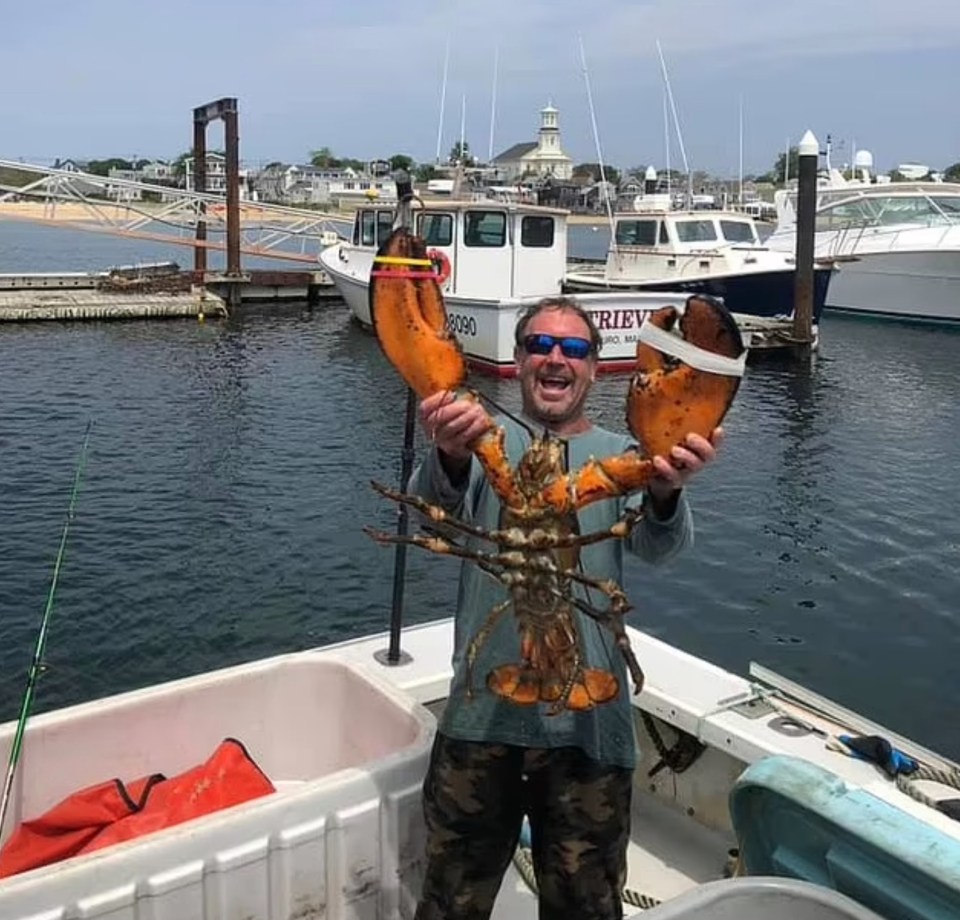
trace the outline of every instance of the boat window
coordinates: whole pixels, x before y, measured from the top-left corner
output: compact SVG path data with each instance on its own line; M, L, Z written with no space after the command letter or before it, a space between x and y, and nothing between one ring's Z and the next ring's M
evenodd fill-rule
M882 198L878 201L879 206L877 218L878 222L885 225L908 223L931 225L952 222L951 218L960 217L960 198L951 199L946 197L935 199L920 194L920 196L901 196Z
M666 222L662 222L660 226L659 239L660 244L669 244L669 236L667 228Z
M946 216L955 219L960 218L960 195L950 197L939 197L935 196L931 199L935 207L941 211Z
M737 243L752 243L757 241L754 227L750 222L731 220L721 220L720 225L723 236L727 241Z
M490 211L466 211L464 215L464 245L472 247L501 247L505 245L506 239L506 216L504 212Z
M621 220L616 223L616 244L621 245L634 245L651 246L656 245L658 230L658 221L652 220Z
M427 246L451 246L453 238L453 215L446 213L426 213L418 215L418 234L424 241Z
M868 207L867 202L860 200L854 200L837 203L817 213L815 223L816 231L835 231L851 227L864 226L874 223L876 219L875 213Z
M554 245L554 229L555 223L553 218L548 216L523 216L521 226L521 246L528 247L550 248Z
M712 220L687 220L677 222L676 226L679 241L685 243L717 240L716 229Z
M376 218L375 212L371 211L362 211L360 214L360 245L371 246L375 245L375 232L376 226L375 222Z
M380 245L385 242L392 232L393 227L394 215L392 211L379 211L377 214L377 244Z

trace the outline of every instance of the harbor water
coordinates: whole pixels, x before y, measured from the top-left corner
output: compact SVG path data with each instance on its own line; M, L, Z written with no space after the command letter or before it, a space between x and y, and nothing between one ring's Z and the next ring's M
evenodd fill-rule
M93 420L89 452L54 602L35 712L269 655L388 628L394 551L371 543L362 527L395 528L395 508L371 490L370 479L398 482L405 390L371 336L353 325L343 303L315 307L247 309L230 320L21 324L0 326L0 720L16 717L50 585L84 429ZM951 478L960 468L959 333L943 328L826 316L820 352L811 363L774 355L753 359L725 426L727 438L717 462L690 486L698 533L693 550L658 570L632 561L625 577L633 624L741 675L754 660L954 758L958 758L960 490ZM0 272L102 269L112 264L173 258L190 265L190 250L0 222ZM405 620L413 623L452 613L458 564L411 550L406 579ZM623 429L625 377L600 378L591 401L596 421ZM478 379L477 383L509 407L519 404L515 382ZM581 226L572 231L571 255L594 255L596 232Z

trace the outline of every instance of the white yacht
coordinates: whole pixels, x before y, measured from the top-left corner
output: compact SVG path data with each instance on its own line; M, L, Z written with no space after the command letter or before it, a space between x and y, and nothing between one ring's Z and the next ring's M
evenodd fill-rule
M854 180L847 180L836 170L831 170L818 190L815 245L816 256L838 260L836 273L827 293L825 308L860 313L932 321L960 321L960 184L937 182L890 182L871 175L865 166ZM793 251L796 231L796 191L777 192L778 224L767 242L771 247Z

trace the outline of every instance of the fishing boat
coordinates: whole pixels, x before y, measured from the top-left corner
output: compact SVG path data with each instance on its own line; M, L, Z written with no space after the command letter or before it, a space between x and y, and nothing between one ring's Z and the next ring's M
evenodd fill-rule
M244 664L37 715L27 723L4 839L9 841L13 826L46 813L76 790L100 783L189 770L227 738L236 739L274 788L268 794L164 829L0 879L0 915L6 920L50 918L189 920L412 917L424 865L420 788L437 722L451 680L452 620L442 620ZM960 823L941 811L937 801L955 794L956 765L758 666L739 677L631 627L628 634L648 679L633 703L641 758L636 774L625 911L630 917L646 906L650 917L732 917L937 920L960 916ZM535 881L523 839L495 904L496 919L536 917ZM914 778L890 778L872 761L851 756L840 739L881 735L924 767ZM6 757L16 733L16 723L0 726L0 756Z
M743 212L709 209L673 209L670 195L654 192L655 174L644 183L651 189L636 198L630 211L613 213L611 239L605 260L572 262L564 277L563 288L570 293L608 291L676 291L720 297L732 313L772 318L793 316L797 264L793 253L777 251L762 243L754 218ZM833 264L823 263L814 266L813 321L817 326L833 274Z
M514 326L522 311L545 296L562 296L567 268L567 211L521 202L507 202L483 199L426 199L415 213L415 232L424 240L437 267L451 330L455 333L472 368L495 376L510 377L516 374ZM603 339L599 360L600 371L630 371L633 366L639 328L650 312L662 306L673 306L682 311L689 294L679 287L660 291L608 290L579 295L576 301L591 314ZM396 219L396 206L373 202L357 210L351 238L322 249L318 259L360 325L370 328L369 288L370 274L377 248L388 238ZM783 328L760 316L734 313L735 319L753 349L772 344Z

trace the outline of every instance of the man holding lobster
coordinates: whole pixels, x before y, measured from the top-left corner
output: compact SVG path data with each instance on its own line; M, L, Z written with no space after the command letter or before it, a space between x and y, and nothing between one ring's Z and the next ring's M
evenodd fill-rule
M594 502L576 512L576 534L610 531L632 510L635 519L625 539L603 539L579 545L579 570L587 576L574 584L578 639L586 666L582 683L564 688L568 705L554 708L524 696L521 684L501 685L498 693L472 688L472 676L514 672L498 665L519 659L516 624L502 613L511 605L505 582L471 561L462 566L455 623L454 674L448 704L440 722L423 791L428 831L427 870L416 920L480 920L488 917L528 816L542 920L621 918L636 742L625 662L612 631L602 628L605 585L621 585L623 547L649 563L662 563L693 542L692 517L683 489L688 480L714 459L723 432L717 427L708 439L691 433L666 456L654 457L651 479L642 493ZM505 431L507 456L516 464L536 433L547 432L562 442L568 471L578 469L591 458L616 455L636 445L631 438L596 427L585 414L585 404L596 375L601 337L589 315L570 299L549 297L527 310L517 323L515 356L522 393L523 419L497 418ZM492 424L481 404L439 391L420 402L419 421L434 445L412 476L409 490L475 528L490 530L503 526L501 504L470 447ZM615 677L609 695L590 697L589 676ZM482 552L482 541L470 536L468 549Z

